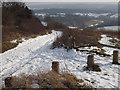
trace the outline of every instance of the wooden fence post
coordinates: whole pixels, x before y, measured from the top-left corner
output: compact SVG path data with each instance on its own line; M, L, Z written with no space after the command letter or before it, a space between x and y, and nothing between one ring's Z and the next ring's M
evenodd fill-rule
M87 67L89 68L93 68L94 66L94 55L88 55L87 60Z
M59 62L55 61L53 61L52 64L52 71L54 71L58 73L60 72L59 67Z
M114 50L116 51L113 51L113 64L118 64L118 51Z
M12 77L8 77L6 78L5 79L5 87L12 87Z

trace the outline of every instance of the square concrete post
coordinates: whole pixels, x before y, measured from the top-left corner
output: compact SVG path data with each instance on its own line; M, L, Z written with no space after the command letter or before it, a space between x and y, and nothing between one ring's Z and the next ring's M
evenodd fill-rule
M113 64L118 64L118 51L114 50L116 51L113 51Z
M5 87L12 87L12 77L8 77L6 78L5 79Z
M94 66L94 55L88 55L87 60L87 67L89 68L93 68Z
M53 62L52 63L52 71L57 72L55 73L59 73L60 72L59 67L59 62L55 61Z

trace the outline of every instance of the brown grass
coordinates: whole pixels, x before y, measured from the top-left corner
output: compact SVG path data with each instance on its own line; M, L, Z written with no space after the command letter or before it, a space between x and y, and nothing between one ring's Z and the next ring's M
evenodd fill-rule
M18 77L12 77L12 87L9 88L32 88L32 86L33 82L37 83L39 86L39 88L67 88L72 90L74 88L92 88L92 86L85 84L82 85L82 83L81 85L79 84L84 82L82 79L77 79L74 75L66 73L62 74L58 74L54 72L47 72L49 73L40 74L35 76L35 75L28 76Z
M2 45L2 52L6 51L15 47L19 44L17 43L13 43L7 42L3 42Z
M57 47L61 47L62 46L68 49L69 47L69 49L73 48L73 43L77 46L81 47L90 46L89 44L82 43L81 41L91 42L96 43L98 43L98 40L102 39L101 38L101 34L104 34L109 35L113 37L118 37L118 32L107 31L103 31L91 30L83 30L83 31L76 29L72 30L74 29L61 29L62 33L63 31L63 36L62 37L57 39L53 44L53 48Z
M41 23L38 18L34 16L31 10L29 9L28 8L25 4L26 3L14 2L4 2L2 5L2 32L2 52L3 52L10 49L16 47L18 43L16 44L10 43L11 40L20 39L26 37L28 38L35 37L38 35L43 35L47 33L47 32L49 33L52 31L47 29L41 24Z
M51 30L50 29L46 29L40 30L40 29L39 25L36 25L38 26L34 25L35 26L37 27L27 26L26 28L27 28L26 30L25 27L24 28L23 27L21 31L20 29L15 27L16 26L3 26L2 29L2 52L6 51L15 47L19 44L17 43L10 43L10 41L17 39L21 40L19 39L23 38L27 38L25 39L34 38L37 36L41 35L45 35L47 33L51 33ZM30 30L34 29L32 30L36 29L38 31L33 32L35 31L28 31L27 29L30 29L28 28L32 28Z
M63 36L62 37L57 39L56 42L54 42L53 46L55 47L61 45L68 46L66 47L72 48L73 44L74 41L75 43L75 45L78 46L87 46L87 44L80 43L80 41L87 41L91 42L89 41L93 42L97 42L100 37L100 34L95 32L96 31L91 31L85 30L83 31L79 30L75 29L77 30L73 29L75 30L69 29L65 29L67 30L62 30L63 34Z

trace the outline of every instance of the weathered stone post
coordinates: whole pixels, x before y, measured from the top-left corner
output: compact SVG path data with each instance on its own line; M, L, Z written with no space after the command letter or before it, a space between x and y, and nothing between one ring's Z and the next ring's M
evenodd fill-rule
M8 77L6 78L5 79L5 87L12 87L12 77Z
M113 51L113 64L118 64L118 51L114 50L116 51Z
M59 62L57 61L53 61L52 64L52 71L54 71L58 73L60 72L59 67Z
M89 68L93 68L94 66L94 55L88 55L87 60L87 67Z
M73 42L72 47L75 48L76 46L75 42Z

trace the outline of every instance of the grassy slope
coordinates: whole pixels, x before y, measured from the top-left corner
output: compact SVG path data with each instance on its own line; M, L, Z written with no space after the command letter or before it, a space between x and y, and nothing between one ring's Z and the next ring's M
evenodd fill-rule
M50 32L50 30L46 30L44 26L41 23L38 18L37 18L33 15L31 9L30 11L24 3L18 3L12 2L14 3L3 3L2 12L2 17L3 15L2 20L2 52L3 52L12 48L13 48L19 44L17 43L10 43L11 40L20 39L24 37L34 37L41 34L46 34L46 32Z
M54 42L53 47L59 47L64 45L65 46L69 48L73 48L73 44L74 42L76 46L81 46L85 47L86 46L90 46L87 44L80 43L80 41L84 41L98 43L98 42L101 38L101 35L104 34L109 35L113 37L118 37L118 32L107 31L103 31L91 30L83 30L83 31L76 29L72 30L74 29L59 29L63 32L63 36L60 38L59 38Z
M92 86L88 84L84 83L85 82L81 79L77 79L74 75L66 73L60 74L51 71L51 72L39 74L37 75L24 76L20 77L12 77L11 83L11 87L8 88L33 88L33 84L37 84L39 88L66 88L71 90L75 88L77 89L80 88L92 88Z

